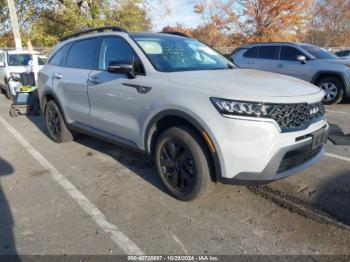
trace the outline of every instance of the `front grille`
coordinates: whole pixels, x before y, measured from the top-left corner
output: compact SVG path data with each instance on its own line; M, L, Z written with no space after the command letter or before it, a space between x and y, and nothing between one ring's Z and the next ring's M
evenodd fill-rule
M324 115L324 107L322 103L312 104L308 104L280 104L276 105L272 113L271 114L271 118L275 120L278 124L283 132L288 132L306 128L314 121L318 119Z
M301 165L312 159L314 157L322 150L322 146L312 150L311 146L307 146L293 151L288 152L284 157L282 161L278 170L278 173L280 173L291 169Z

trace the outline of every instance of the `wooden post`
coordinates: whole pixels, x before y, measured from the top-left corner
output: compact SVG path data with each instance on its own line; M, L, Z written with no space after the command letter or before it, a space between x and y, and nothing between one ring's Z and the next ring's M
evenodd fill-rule
M22 49L22 43L19 29L19 25L18 21L16 8L15 5L14 0L7 0L10 13L11 22L15 41L16 49Z

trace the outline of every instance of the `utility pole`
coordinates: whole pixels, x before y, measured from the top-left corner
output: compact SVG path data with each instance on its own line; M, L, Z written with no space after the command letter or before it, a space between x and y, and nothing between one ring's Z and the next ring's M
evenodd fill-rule
M15 5L14 0L7 0L10 13L11 22L14 36L15 41L16 49L22 49L22 43L19 29L19 25L18 21L16 8Z

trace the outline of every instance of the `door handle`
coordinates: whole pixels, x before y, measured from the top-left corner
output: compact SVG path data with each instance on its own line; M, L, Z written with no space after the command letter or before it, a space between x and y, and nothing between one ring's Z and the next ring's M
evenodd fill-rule
M56 73L54 74L54 78L59 79L61 79L63 77L62 74Z
M284 67L283 64L279 64L278 67L278 68L282 69Z

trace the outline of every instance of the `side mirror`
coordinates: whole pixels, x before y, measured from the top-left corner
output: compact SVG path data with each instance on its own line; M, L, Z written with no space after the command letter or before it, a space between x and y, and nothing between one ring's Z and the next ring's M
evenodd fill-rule
M120 64L110 63L107 69L110 73L126 74L128 77L128 78L132 79L136 78L136 76L134 70L134 66L131 64Z
M0 62L0 67L5 67L5 63L4 62Z
M305 56L301 55L297 56L297 61L299 61L303 64L306 64L307 62L307 58Z

